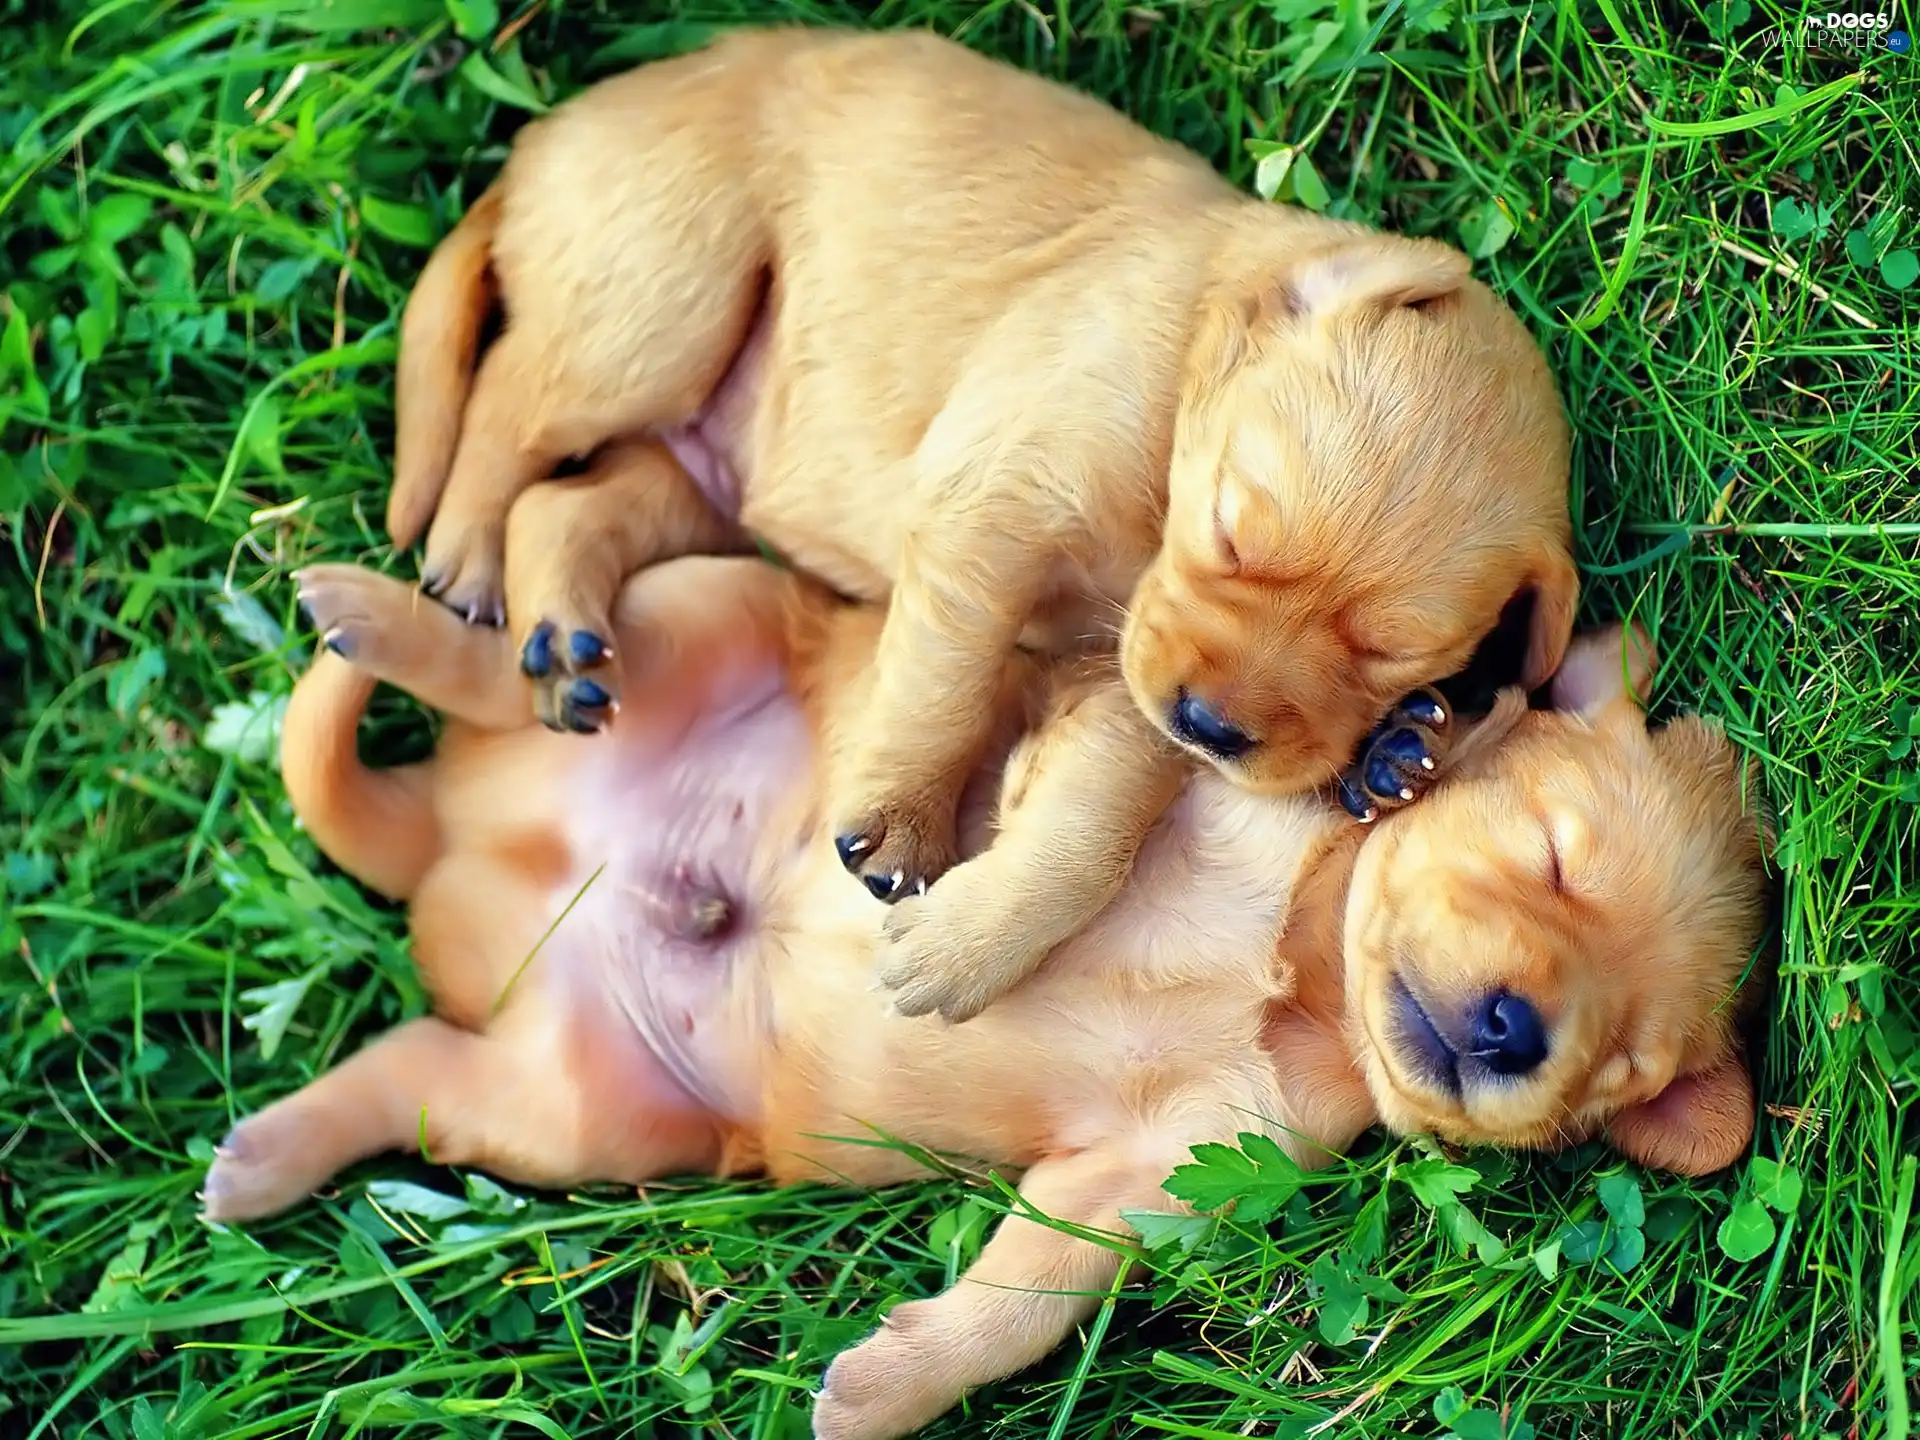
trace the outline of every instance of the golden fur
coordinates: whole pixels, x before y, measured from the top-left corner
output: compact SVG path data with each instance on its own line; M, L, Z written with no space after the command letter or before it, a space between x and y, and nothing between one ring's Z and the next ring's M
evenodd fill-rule
M1109 764L1080 804L1089 824L964 886L953 876L896 926L888 975L952 1019L968 1016L1105 904L1184 773L1170 735L1256 793L1298 793L1329 781L1376 719L1410 688L1457 671L1516 594L1534 596L1529 683L1551 674L1570 632L1576 592L1566 508L1566 425L1538 347L1453 249L1250 199L1196 158L1090 99L926 34L737 31L707 49L605 82L523 129L500 176L433 257L404 317L392 534L406 545L431 521L423 569L429 588L470 617L501 612L510 591L518 636L579 634L590 658L612 646L606 608L537 551L524 579L508 575L505 515L514 496L565 459L631 436L661 436L689 469L661 472L626 528L634 568L677 553L739 546L711 505L847 596L890 601L865 716L854 724L828 817L851 867L890 899L922 890L952 863L956 797L983 752L982 716L1017 640L1059 653L1109 644L1124 615L1124 681L1138 705L1096 704L1083 729ZM611 693L605 660L560 656L535 693L545 719L584 724L560 692L584 670ZM1238 733L1231 745L1195 740L1194 706ZM484 317L498 300L506 326L475 366Z
M532 723L509 639L420 600L397 581L340 565L304 572L302 592L331 649L298 684L286 717L281 764L294 806L320 847L353 875L410 904L416 958L438 1015L405 1024L228 1136L205 1183L207 1215L229 1221L282 1209L361 1156L424 1144L439 1162L483 1166L522 1183L633 1182L685 1169L882 1184L924 1173L905 1153L864 1143L874 1131L1023 1172L1022 1195L1047 1216L1117 1232L1122 1210L1171 1206L1160 1184L1193 1144L1260 1131L1312 1166L1376 1121L1465 1140L1544 1145L1601 1132L1639 1161L1697 1173L1732 1164L1751 1136L1753 1097L1732 1020L1762 919L1762 840L1734 751L1712 726L1691 718L1649 731L1638 705L1652 654L1639 642L1626 668L1618 629L1577 643L1556 681L1557 711L1529 713L1515 694L1458 744L1435 794L1364 829L1316 797L1259 797L1199 770L1150 833L1126 887L1027 981L964 1026L902 1017L872 985L884 915L839 872L824 800L870 702L883 619L753 558L687 557L639 573L612 607L631 691L606 735L562 738ZM892 1310L880 1331L833 1362L815 1409L817 1436L899 1436L1052 1349L1115 1281L1125 1253L1016 1216L1006 1220L954 1289ZM961 811L964 854L1059 800L1058 775L1076 770L1092 688L1079 671L1008 660L987 713L997 737ZM397 684L450 716L437 754L423 765L371 772L355 757L355 729L376 679ZM1547 1019L1547 1058L1528 1076L1495 1077L1472 1058L1457 1029L1489 994L1522 994ZM1459 1049L1451 1087L1422 1074L1397 982Z

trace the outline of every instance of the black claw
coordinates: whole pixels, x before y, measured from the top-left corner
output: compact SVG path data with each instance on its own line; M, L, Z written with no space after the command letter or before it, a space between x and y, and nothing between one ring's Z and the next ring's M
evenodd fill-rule
M570 656L575 666L586 667L598 664L606 660L611 652L608 644L598 636L586 630L576 630L570 635L568 643Z
M421 588L424 593L433 598L439 598L449 584L448 577L438 570L429 570L421 575Z
M351 658L352 648L346 636L337 630L323 637L322 644L335 654L347 659Z
M1434 729L1444 728L1448 722L1448 712L1438 697L1429 692L1419 691L1404 698L1397 707L1403 716L1415 723Z
M1387 757L1377 752L1370 756L1363 767L1363 778L1366 789L1373 795L1391 802L1401 801L1402 783Z
M533 630L523 648L521 658L522 673L533 679L544 679L552 672L552 644L555 626L544 621Z
M875 842L871 837L858 833L836 836L834 843L836 852L844 868L852 871L859 860L873 849Z
M569 698L573 704L584 709L599 709L608 705L612 697L605 689L591 680L582 678L574 681L569 690Z
M1383 752L1397 762L1418 767L1431 758L1423 738L1415 730L1402 728L1393 731L1381 737L1374 747L1376 752Z
M891 903L901 888L899 874L869 874L862 877L863 884L876 899Z
M1350 815L1362 824L1369 823L1379 815L1378 806L1368 798L1355 783L1351 773L1341 776L1337 784L1336 793L1340 804Z
M591 718L581 715L569 706L562 713L562 721L565 730L575 734L593 734L597 732L598 726Z
M1366 789L1379 799L1392 803L1402 803L1413 798L1413 786L1408 779L1410 772L1430 768L1430 757L1423 740L1417 732L1409 729L1399 729L1382 736L1369 749L1362 766L1362 776Z

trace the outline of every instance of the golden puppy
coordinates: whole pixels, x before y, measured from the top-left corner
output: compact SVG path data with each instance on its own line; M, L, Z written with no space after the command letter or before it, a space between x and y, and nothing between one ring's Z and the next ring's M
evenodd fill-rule
M1208 770L1195 773L1149 837L1126 888L1025 984L963 1027L902 1017L871 984L883 913L843 881L823 803L846 731L866 716L882 619L753 558L689 557L642 572L621 592L612 621L632 681L626 706L597 741L558 737L532 723L509 639L420 601L399 581L340 565L304 571L301 590L330 650L298 684L284 726L282 766L295 809L327 855L383 894L410 899L416 959L439 1013L404 1025L227 1136L205 1181L206 1215L225 1222L280 1210L364 1155L425 1145L434 1159L552 1186L698 1170L879 1184L922 1173L908 1155L859 1142L874 1131L1025 1172L1021 1193L1046 1216L1113 1231L1123 1209L1169 1207L1161 1183L1192 1145L1257 1129L1312 1166L1377 1120L1469 1141L1546 1146L1602 1132L1632 1158L1689 1173L1733 1162L1751 1136L1753 1097L1733 1023L1763 914L1761 827L1743 803L1743 767L1716 728L1690 718L1650 732L1638 705L1652 662L1644 644L1624 657L1618 630L1580 642L1556 682L1557 711L1529 713L1516 693L1459 744L1435 793L1365 829L1317 798L1254 797ZM1093 1309L1124 1261L1116 1250L1016 1216L1005 1221L954 1289L902 1307L829 1369L813 1420L820 1437L899 1436L1048 1351ZM996 823L991 759L960 810L966 849L1049 808L1052 748L1077 749L1076 715L1093 693L1017 659L1005 664L990 715L1006 731L1048 690L1065 698L1005 764ZM380 678L449 713L438 754L422 765L369 772L355 755L356 722Z
M891 598L869 700L829 806L843 861L885 900L921 895L953 860L955 799L983 753L982 719L1016 641L1066 651L1108 638L1126 603L1125 676L1139 707L1104 702L1086 716L1088 825L955 894L936 892L895 921L896 973L956 1019L1019 978L1106 903L1184 772L1167 737L1253 792L1290 794L1327 782L1386 707L1412 688L1458 670L1515 595L1534 597L1529 683L1551 674L1569 635L1577 585L1569 554L1565 422L1537 346L1454 250L1250 199L1200 161L1090 99L928 35L750 30L597 86L522 130L504 170L428 264L403 322L392 534L405 545L428 523L425 585L467 616L500 615L505 595L548 722L593 730L618 698L607 604L538 552L506 553L505 512L523 486L620 437L663 437L689 472L663 470L626 521L634 564L740 544L735 519L809 573L860 599ZM505 329L474 367L483 321L497 298Z

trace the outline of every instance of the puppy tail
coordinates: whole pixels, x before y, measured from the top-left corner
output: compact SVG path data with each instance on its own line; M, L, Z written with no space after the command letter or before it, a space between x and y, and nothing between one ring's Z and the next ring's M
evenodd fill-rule
M438 825L430 800L427 767L422 764L375 771L362 764L357 749L357 730L377 680L334 653L323 651L312 668L296 683L282 724L280 768L294 811L324 854L368 887L394 900L410 897L442 849Z
M497 287L491 263L504 192L498 182L481 196L432 254L403 311L396 381L396 469L386 517L387 529L396 549L409 548L419 537L437 507L452 464L473 379L480 333L494 306Z

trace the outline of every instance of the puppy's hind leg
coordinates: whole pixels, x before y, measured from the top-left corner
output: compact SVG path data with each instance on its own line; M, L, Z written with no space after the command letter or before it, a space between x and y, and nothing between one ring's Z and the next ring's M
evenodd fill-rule
M596 731L617 704L620 690L612 611L623 580L657 561L679 556L744 551L749 545L741 528L712 509L694 481L662 444L626 439L606 446L583 476L535 486L520 496L508 518L506 537L506 586L508 613L520 643L520 667L532 682L535 712L549 728L586 732Z
M685 120L664 92L622 114L618 139L601 133L591 104L536 127L509 163L507 212L494 248L507 327L480 365L448 477L427 536L422 584L469 620L502 621L506 514L518 495L569 456L589 456L617 437L644 435L695 420L729 372L759 312L770 249L738 146ZM639 171L582 196L579 157L617 146L639 146Z
M514 667L510 642L503 632L469 627L444 608L424 601L417 592L397 579L355 566L326 564L307 567L296 574L299 598L325 644L362 671L409 693L424 704L484 729L515 730L527 722L527 692Z
M596 1096L578 1057L557 1033L540 1031L553 1017L545 1016L516 1033L477 1035L432 1018L409 1022L382 1037L306 1087L242 1122L221 1142L202 1188L203 1212L210 1221L236 1221L273 1214L299 1201L348 1165L386 1151L422 1149L436 1164L479 1165L520 1183L561 1186L593 1180L637 1180L713 1164L721 1153L720 1128L645 1060L638 1075L628 1063L607 1092Z

